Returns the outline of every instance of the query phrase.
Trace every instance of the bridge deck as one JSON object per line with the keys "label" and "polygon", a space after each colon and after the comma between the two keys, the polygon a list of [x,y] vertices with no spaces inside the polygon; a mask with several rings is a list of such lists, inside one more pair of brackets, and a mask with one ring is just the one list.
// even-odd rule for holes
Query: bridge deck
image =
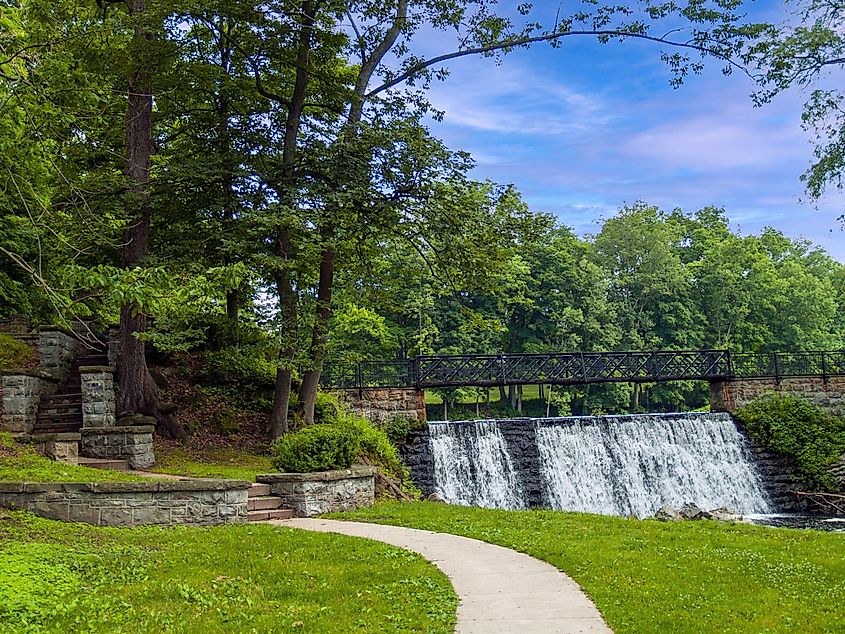
{"label": "bridge deck", "polygon": [[428,388],[473,386],[482,387],[537,384],[574,385],[611,382],[657,382],[677,380],[713,380],[735,378],[845,376],[845,351],[756,353],[732,353],[727,350],[692,350],[687,351],[550,353],[538,354],[454,355],[421,356],[399,361],[369,361],[350,366],[327,365],[322,376],[322,386],[332,389],[346,389],[400,387]]}

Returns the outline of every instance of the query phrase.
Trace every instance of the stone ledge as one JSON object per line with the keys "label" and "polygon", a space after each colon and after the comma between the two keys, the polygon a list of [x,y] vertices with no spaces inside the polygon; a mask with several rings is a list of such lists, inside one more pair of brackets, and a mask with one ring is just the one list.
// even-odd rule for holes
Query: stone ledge
{"label": "stone ledge", "polygon": [[53,382],[58,383],[60,379],[52,373],[36,369],[4,369],[0,371],[0,376],[18,376],[22,375],[47,380]]}
{"label": "stone ledge", "polygon": [[108,373],[113,374],[116,372],[116,368],[113,366],[102,366],[92,365],[90,366],[80,366],[79,370],[81,374],[92,373]]}
{"label": "stone ledge", "polygon": [[38,333],[59,332],[74,338],[76,338],[76,336],[72,331],[60,326],[56,325],[43,325],[38,327]]}
{"label": "stone ledge", "polygon": [[33,493],[58,492],[122,493],[189,492],[210,491],[247,490],[252,486],[252,482],[236,480],[151,480],[150,481],[120,482],[0,482],[0,493]]}
{"label": "stone ledge", "polygon": [[83,427],[80,433],[84,436],[99,435],[122,434],[152,434],[155,430],[155,426],[151,425],[141,425],[137,426],[127,425],[124,426],[116,425],[115,426],[97,427]]}
{"label": "stone ledge", "polygon": [[78,442],[81,438],[81,434],[77,432],[68,432],[64,433],[50,433],[28,434],[17,434],[12,437],[17,441],[23,443],[60,442]]}
{"label": "stone ledge", "polygon": [[282,473],[262,474],[256,475],[256,482],[270,484],[286,482],[322,482],[349,479],[373,477],[378,469],[374,467],[363,465],[355,465],[349,469],[307,473]]}

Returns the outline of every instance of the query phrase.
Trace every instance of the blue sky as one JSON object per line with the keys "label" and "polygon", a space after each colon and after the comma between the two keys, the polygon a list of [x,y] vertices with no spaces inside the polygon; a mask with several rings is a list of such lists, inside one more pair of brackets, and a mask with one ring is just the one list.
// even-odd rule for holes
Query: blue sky
{"label": "blue sky", "polygon": [[[544,46],[513,52],[499,66],[492,59],[466,58],[449,62],[450,78],[433,86],[428,96],[435,107],[446,112],[443,123],[431,122],[431,131],[454,149],[468,150],[478,162],[473,176],[516,185],[533,210],[552,212],[580,234],[597,232],[599,219],[613,215],[623,204],[641,200],[668,209],[678,207],[689,211],[712,205],[725,208],[733,226],[745,234],[758,232],[765,226],[774,226],[790,236],[807,238],[845,262],[845,234],[836,219],[843,213],[841,195],[832,195],[817,203],[806,202],[800,176],[812,160],[811,136],[801,129],[801,110],[806,94],[798,90],[779,96],[772,104],[755,109],[749,96],[755,87],[749,78],[737,73],[725,78],[715,60],[702,75],[689,78],[679,90],[669,87],[670,75],[659,58],[659,49],[653,44],[631,42],[602,45],[573,37],[557,50]],[[768,9],[772,16],[786,16],[786,11],[772,4]],[[425,43],[432,53],[444,51],[434,41]]]}

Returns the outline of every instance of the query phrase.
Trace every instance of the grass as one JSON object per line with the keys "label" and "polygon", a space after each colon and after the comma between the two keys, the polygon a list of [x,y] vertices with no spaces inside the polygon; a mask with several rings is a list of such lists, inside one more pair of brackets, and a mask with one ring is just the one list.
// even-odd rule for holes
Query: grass
{"label": "grass", "polygon": [[156,472],[191,477],[232,479],[254,481],[257,474],[274,472],[269,455],[261,455],[230,447],[212,447],[193,448],[170,444],[157,443],[155,447],[156,465],[152,470]]}
{"label": "grass", "polygon": [[135,481],[145,480],[140,476],[116,471],[69,465],[51,460],[36,453],[32,445],[16,443],[8,433],[0,433],[0,481],[7,482],[23,481],[32,482],[90,482]]}
{"label": "grass", "polygon": [[412,504],[384,503],[356,512],[336,516],[345,519],[399,525],[462,535],[516,549],[550,563],[574,578],[594,601],[615,633],[786,632],[814,633],[845,632],[845,535],[711,522],[667,523],[548,511],[499,511],[421,502]]}
{"label": "grass", "polygon": [[213,633],[251,632],[345,634],[352,632],[425,632],[435,634],[452,632],[458,601],[445,576],[419,556],[380,543],[338,535],[314,533],[264,525],[236,525],[215,528],[109,529],[48,521],[22,512],[0,516],[0,631],[5,633],[70,632],[134,632]]}

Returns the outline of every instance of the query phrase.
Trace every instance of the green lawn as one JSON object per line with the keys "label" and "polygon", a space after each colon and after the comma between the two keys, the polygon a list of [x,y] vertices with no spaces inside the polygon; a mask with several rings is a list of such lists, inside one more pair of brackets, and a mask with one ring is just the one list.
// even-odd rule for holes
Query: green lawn
{"label": "green lawn", "polygon": [[498,511],[421,502],[412,504],[384,503],[354,513],[342,514],[341,518],[414,527],[462,535],[510,547],[547,561],[573,577],[594,601],[616,633],[789,632],[812,633],[845,632],[845,534],[825,533],[706,522],[668,523],[548,511]]}
{"label": "green lawn", "polygon": [[306,532],[266,525],[236,525],[215,528],[109,529],[48,521],[25,513],[0,514],[0,631],[5,633],[30,632],[87,632],[282,633],[347,634],[351,632],[446,633],[453,630],[457,600],[445,576],[419,556],[380,543],[337,535]]}
{"label": "green lawn", "polygon": [[254,481],[257,474],[268,473],[276,471],[271,465],[270,455],[259,455],[228,447],[195,449],[179,446],[155,444],[156,464],[152,470],[156,472],[176,475],[205,478],[221,478]]}
{"label": "green lawn", "polygon": [[142,477],[117,471],[69,465],[51,460],[37,454],[32,445],[15,443],[9,433],[0,433],[0,481],[9,482],[17,481],[40,482],[91,482],[132,481],[145,480]]}

